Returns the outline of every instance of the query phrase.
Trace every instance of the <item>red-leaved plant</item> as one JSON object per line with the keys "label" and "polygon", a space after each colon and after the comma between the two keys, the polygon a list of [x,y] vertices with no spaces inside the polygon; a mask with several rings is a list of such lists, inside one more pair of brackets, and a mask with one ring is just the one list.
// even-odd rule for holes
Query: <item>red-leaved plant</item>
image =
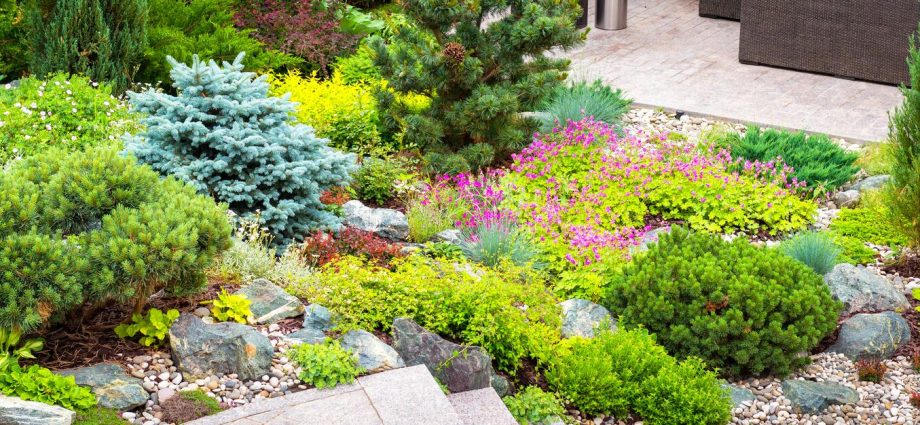
{"label": "red-leaved plant", "polygon": [[298,254],[303,261],[315,267],[320,267],[335,260],[341,255],[351,255],[363,257],[382,267],[387,267],[392,259],[402,255],[399,245],[388,241],[371,232],[345,226],[336,239],[329,233],[318,231],[311,236],[306,238],[299,248]]}
{"label": "red-leaved plant", "polygon": [[252,36],[271,48],[303,58],[309,63],[317,66],[324,75],[328,75],[328,66],[335,57],[353,48],[360,36],[344,33],[336,16],[336,9],[342,5],[336,0],[321,1],[317,0],[240,0],[235,19],[237,26],[253,30]]}

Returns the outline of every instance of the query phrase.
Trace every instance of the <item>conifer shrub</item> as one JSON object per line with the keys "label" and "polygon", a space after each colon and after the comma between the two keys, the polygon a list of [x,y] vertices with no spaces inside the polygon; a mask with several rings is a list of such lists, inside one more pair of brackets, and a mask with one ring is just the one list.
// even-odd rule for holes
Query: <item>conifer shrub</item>
{"label": "conifer shrub", "polygon": [[94,83],[85,77],[55,74],[44,80],[32,77],[21,79],[17,88],[0,86],[0,163],[4,163],[13,158],[30,156],[52,147],[74,151],[101,144],[120,144],[119,138],[126,132],[136,131],[139,127],[136,115],[129,112],[125,104],[112,96],[112,87],[106,83]]}
{"label": "conifer shrub", "polygon": [[83,74],[95,81],[109,81],[118,93],[126,90],[138,71],[147,40],[146,31],[149,8],[147,0],[31,0],[24,2],[26,29],[30,39],[29,50],[30,73],[41,77],[58,72],[69,74]]}
{"label": "conifer shrub", "polygon": [[911,79],[911,87],[902,86],[901,90],[904,96],[904,102],[890,115],[889,136],[891,142],[889,156],[891,160],[891,182],[887,190],[887,202],[890,212],[891,221],[896,224],[897,228],[905,237],[908,245],[914,248],[920,247],[920,130],[917,125],[920,120],[920,50],[917,46],[920,35],[911,36],[908,63]]}
{"label": "conifer shrub", "polygon": [[204,272],[215,256],[228,247],[230,230],[224,211],[209,198],[195,194],[194,189],[171,178],[163,180],[149,168],[138,166],[133,158],[120,156],[114,148],[96,148],[85,152],[71,153],[55,150],[13,163],[0,177],[0,247],[3,251],[0,270],[4,277],[0,290],[0,327],[28,332],[64,316],[85,301],[91,303],[133,301],[136,313],[141,311],[148,296],[161,289],[177,293],[190,292],[201,288],[205,282]]}
{"label": "conifer shrub", "polygon": [[788,178],[807,183],[805,189],[810,192],[822,189],[825,193],[832,191],[846,183],[855,175],[859,168],[854,164],[859,157],[857,153],[846,151],[825,135],[807,135],[803,132],[795,133],[783,130],[764,129],[754,126],[749,126],[744,136],[734,133],[730,133],[716,144],[730,149],[733,157],[755,162],[766,163],[777,160],[791,167],[793,171]]}
{"label": "conifer shrub", "polygon": [[481,346],[490,354],[499,370],[510,372],[517,370],[526,357],[544,364],[550,359],[552,346],[560,338],[561,326],[558,299],[546,290],[544,278],[532,270],[505,263],[493,269],[478,266],[461,260],[450,262],[414,255],[392,261],[389,269],[371,266],[356,257],[344,257],[327,265],[314,275],[288,286],[287,290],[295,295],[327,307],[338,317],[338,330],[343,331],[355,329],[388,331],[396,317],[409,317],[428,330],[465,344]]}
{"label": "conifer shrub", "polygon": [[625,417],[630,413],[637,414],[651,424],[684,425],[719,425],[728,423],[731,418],[731,404],[727,393],[721,386],[714,373],[707,371],[699,359],[691,358],[679,363],[643,329],[634,330],[600,331],[593,339],[573,338],[564,340],[557,349],[552,363],[545,375],[548,385],[563,397],[567,403],[588,415],[611,414],[617,417]]}
{"label": "conifer shrub", "polygon": [[353,156],[328,148],[326,140],[316,137],[311,127],[294,123],[291,115],[295,105],[286,98],[269,97],[267,79],[243,70],[241,53],[233,63],[224,62],[222,66],[213,61],[206,63],[195,57],[191,65],[182,64],[169,57],[177,95],[153,91],[130,94],[132,106],[138,111],[150,115],[142,120],[146,130],[128,139],[128,150],[162,175],[173,175],[191,184],[200,192],[209,194],[243,217],[259,217],[274,238],[274,242],[283,245],[318,228],[338,228],[339,219],[325,209],[319,198],[326,189],[346,184],[353,166]]}
{"label": "conifer shrub", "polygon": [[234,17],[236,0],[147,0],[151,11],[147,25],[148,46],[144,51],[140,69],[136,76],[137,81],[156,85],[161,82],[168,86],[170,79],[170,67],[166,59],[168,55],[183,63],[190,62],[193,55],[217,61],[231,61],[241,52],[247,52],[246,70],[265,71],[298,66],[303,62],[300,58],[271,49],[251,36],[252,30],[236,28]]}
{"label": "conifer shrub", "polygon": [[756,248],[741,237],[730,243],[718,237],[677,228],[664,235],[646,253],[625,266],[622,272],[614,276],[608,288],[606,306],[621,319],[619,323],[626,328],[644,327],[656,335],[658,341],[678,358],[698,357],[727,376],[759,375],[769,373],[783,376],[809,361],[800,354],[813,348],[835,328],[841,305],[831,297],[829,290],[820,277],[806,266],[775,250]]}
{"label": "conifer shrub", "polygon": [[[418,93],[433,97],[431,107],[423,111],[411,111],[399,103],[392,92],[378,91],[378,98],[386,113],[406,126],[406,143],[424,149],[453,153],[469,144],[486,143],[493,145],[499,156],[524,145],[536,126],[533,121],[521,117],[521,112],[536,110],[541,100],[564,80],[569,60],[550,57],[547,53],[553,49],[565,49],[581,44],[586,34],[575,29],[574,22],[581,11],[576,0],[542,0],[510,3],[499,0],[464,2],[440,0],[409,0],[401,4],[409,22],[387,41],[386,35],[373,37],[368,43],[375,52],[375,63],[396,94]],[[487,16],[497,17],[488,25],[481,25]]]}

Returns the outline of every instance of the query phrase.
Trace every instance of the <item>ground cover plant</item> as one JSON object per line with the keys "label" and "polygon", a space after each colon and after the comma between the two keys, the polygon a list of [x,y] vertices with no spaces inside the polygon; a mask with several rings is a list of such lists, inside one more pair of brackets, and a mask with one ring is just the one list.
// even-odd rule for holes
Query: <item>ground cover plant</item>
{"label": "ground cover plant", "polygon": [[319,389],[334,387],[339,384],[345,384],[353,382],[356,377],[363,372],[356,357],[348,350],[341,347],[338,341],[330,340],[324,343],[314,344],[299,344],[293,347],[289,355],[292,361],[302,369],[299,376],[300,380]]}
{"label": "ground cover plant", "polygon": [[[243,217],[258,217],[279,245],[287,245],[295,238],[319,228],[336,228],[340,219],[327,211],[319,198],[323,191],[347,183],[354,163],[353,156],[328,148],[325,140],[316,137],[311,127],[294,123],[290,115],[295,107],[287,99],[269,96],[267,79],[244,71],[241,53],[233,63],[202,62],[196,56],[190,65],[181,64],[170,58],[176,95],[153,91],[131,94],[131,104],[137,111],[150,115],[142,120],[146,130],[128,139],[128,150],[161,174],[174,175],[215,198]],[[174,104],[185,105],[180,109]]]}
{"label": "ground cover plant", "polygon": [[[520,367],[522,359],[549,360],[550,346],[559,339],[560,323],[557,299],[547,292],[541,277],[530,270],[503,263],[493,270],[460,261],[455,263],[429,259],[420,255],[394,261],[392,270],[370,266],[356,257],[346,257],[329,264],[307,280],[290,285],[288,291],[300,297],[327,307],[339,318],[338,330],[358,329],[387,331],[396,317],[411,318],[426,329],[449,338],[456,338],[467,344],[481,346],[491,355],[500,370],[513,371]],[[519,309],[519,305],[528,305],[526,310]]]}
{"label": "ground cover plant", "polygon": [[75,151],[98,145],[120,145],[119,138],[126,132],[138,131],[139,127],[136,114],[131,113],[123,102],[112,96],[112,87],[106,83],[98,84],[84,77],[55,74],[43,80],[32,77],[21,79],[17,87],[0,86],[0,164],[17,157],[27,157],[44,151],[52,147]]}
{"label": "ground cover plant", "polygon": [[4,279],[0,289],[0,327],[28,332],[65,316],[85,301],[91,303],[132,301],[135,313],[140,313],[150,295],[162,289],[175,293],[193,292],[201,288],[205,281],[204,271],[215,256],[229,246],[230,228],[223,209],[209,198],[195,194],[194,189],[171,178],[163,180],[149,168],[138,166],[133,158],[121,156],[112,148],[97,148],[86,152],[72,153],[52,151],[13,163],[0,177],[0,253],[0,274]]}
{"label": "ground cover plant", "polygon": [[653,424],[693,425],[708,424],[727,424],[731,418],[731,404],[726,391],[721,386],[714,373],[707,371],[699,360],[692,358],[679,363],[664,350],[645,330],[602,331],[592,339],[574,338],[565,340],[560,346],[552,364],[545,374],[549,387],[554,389],[572,406],[589,415],[611,414],[620,419],[632,413]]}
{"label": "ground cover plant", "polygon": [[896,225],[892,215],[892,204],[884,199],[884,194],[876,192],[866,192],[862,194],[860,205],[855,208],[843,209],[830,224],[831,231],[842,236],[850,237],[859,241],[896,248],[905,245],[909,242],[908,238]]}
{"label": "ground cover plant", "polygon": [[841,304],[834,300],[820,276],[803,264],[775,250],[759,248],[740,238],[729,243],[716,236],[674,228],[649,247],[648,253],[636,258],[613,277],[604,303],[620,320],[619,325],[627,328],[644,327],[656,335],[658,341],[677,358],[698,357],[725,375],[732,376],[770,374],[785,375],[809,361],[798,354],[813,348],[836,327]]}
{"label": "ground cover plant", "polygon": [[[439,0],[410,0],[401,4],[410,24],[396,33],[390,43],[378,35],[367,42],[375,51],[375,62],[395,93],[417,93],[432,97],[431,107],[422,112],[411,111],[396,102],[394,94],[388,91],[378,91],[381,105],[393,119],[406,124],[405,138],[408,144],[425,149],[452,153],[470,144],[489,143],[500,153],[521,147],[535,128],[535,123],[521,118],[520,112],[537,110],[540,101],[564,80],[568,60],[547,56],[547,52],[553,48],[567,49],[584,41],[585,34],[573,27],[580,10],[576,1],[547,1],[509,2],[494,0],[475,2],[454,2]],[[485,16],[496,15],[497,21],[489,25],[481,25]],[[503,13],[509,7],[511,13]]]}
{"label": "ground cover plant", "polygon": [[790,180],[807,184],[804,189],[811,193],[822,194],[831,192],[848,182],[858,172],[858,167],[854,165],[859,156],[856,152],[847,152],[825,135],[807,135],[803,132],[795,133],[783,130],[763,129],[751,125],[743,136],[737,133],[730,133],[716,142],[719,146],[729,148],[734,157],[748,161],[765,163],[777,161],[789,166],[793,170],[788,176]]}
{"label": "ground cover plant", "polygon": [[565,409],[561,401],[552,392],[546,392],[539,387],[535,386],[528,386],[514,395],[503,398],[504,403],[510,412],[518,422],[523,425],[534,425],[549,424],[560,420],[565,414]]}

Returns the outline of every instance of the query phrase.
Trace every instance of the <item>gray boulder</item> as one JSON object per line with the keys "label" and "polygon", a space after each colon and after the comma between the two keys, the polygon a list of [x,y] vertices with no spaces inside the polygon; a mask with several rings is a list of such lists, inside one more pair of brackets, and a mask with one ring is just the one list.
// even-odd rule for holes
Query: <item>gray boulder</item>
{"label": "gray boulder", "polygon": [[838,264],[828,273],[824,276],[824,280],[835,298],[843,302],[845,315],[861,312],[874,312],[891,310],[906,309],[910,307],[907,298],[891,284],[885,277],[867,269],[847,264]]}
{"label": "gray boulder", "polygon": [[388,239],[401,241],[408,239],[409,231],[407,217],[402,213],[393,209],[377,208],[370,208],[363,205],[360,201],[354,200],[346,202],[343,206],[344,212],[344,224],[363,230],[373,232],[380,236]]}
{"label": "gray boulder", "polygon": [[323,331],[304,328],[286,335],[287,338],[299,343],[314,344],[318,344],[324,342],[327,337]]}
{"label": "gray boulder", "polygon": [[331,312],[324,306],[317,304],[311,304],[305,308],[303,328],[308,329],[322,331],[326,331],[330,330],[334,327],[334,323]]}
{"label": "gray boulder", "polygon": [[443,242],[458,245],[462,242],[462,232],[457,229],[448,229],[440,232],[435,235],[432,240],[436,242]]}
{"label": "gray boulder", "polygon": [[144,405],[149,398],[149,393],[142,387],[143,381],[129,375],[119,365],[103,363],[92,366],[65,370],[57,372],[61,375],[74,377],[76,384],[90,388],[96,397],[100,406],[122,411],[129,410]]}
{"label": "gray boulder", "polygon": [[901,315],[890,311],[873,314],[858,314],[848,319],[842,324],[836,342],[826,351],[841,353],[853,360],[858,360],[867,358],[882,359],[890,358],[898,348],[909,342],[911,338],[909,325]]}
{"label": "gray boulder", "polygon": [[405,363],[398,353],[391,347],[383,342],[371,333],[363,330],[352,330],[343,335],[339,341],[342,347],[351,351],[358,360],[359,365],[364,369],[370,373],[375,373],[387,370],[405,367]]}
{"label": "gray boulder", "polygon": [[189,377],[201,378],[211,375],[216,375],[236,373],[241,380],[257,379],[270,372],[273,348],[268,338],[254,328],[236,323],[228,323],[206,324],[198,317],[188,314],[182,314],[170,328],[169,335],[171,349],[178,368]]}
{"label": "gray boulder", "polygon": [[740,387],[736,385],[726,383],[722,383],[722,388],[728,390],[734,408],[740,407],[743,403],[748,402],[753,402],[756,398],[752,391],[748,389]]}
{"label": "gray boulder", "polygon": [[784,395],[792,404],[797,411],[807,414],[818,414],[830,405],[841,404],[852,404],[858,402],[859,398],[856,390],[842,385],[828,382],[818,382],[798,380],[787,380],[782,383],[782,387]]}
{"label": "gray boulder", "polygon": [[562,307],[562,315],[563,319],[562,330],[563,337],[567,338],[576,336],[585,337],[593,337],[596,328],[603,323],[608,323],[612,330],[616,330],[616,320],[612,317],[607,309],[599,305],[583,299],[569,299],[558,304]]}
{"label": "gray boulder", "polygon": [[27,401],[14,397],[10,397],[0,394],[0,425],[70,425],[75,419],[75,412],[69,410],[62,407],[31,401]]}
{"label": "gray boulder", "polygon": [[281,288],[266,279],[257,279],[241,288],[235,293],[244,296],[252,302],[250,308],[254,317],[254,322],[258,324],[267,324],[274,323],[286,318],[296,317],[304,314],[304,307],[299,299],[289,294]]}
{"label": "gray boulder", "polygon": [[874,176],[871,176],[864,179],[853,185],[850,189],[852,190],[856,190],[860,192],[864,192],[868,190],[879,189],[886,185],[890,179],[890,175],[878,175]]}
{"label": "gray boulder", "polygon": [[855,207],[858,203],[860,198],[860,194],[858,190],[847,190],[840,192],[836,193],[833,198],[835,204],[840,208],[848,208]]}
{"label": "gray boulder", "polygon": [[404,318],[396,318],[393,323],[394,347],[408,366],[424,364],[433,376],[448,387],[451,392],[462,392],[490,387],[494,373],[489,355],[480,347],[459,345],[446,340],[437,335],[426,330],[411,320]]}

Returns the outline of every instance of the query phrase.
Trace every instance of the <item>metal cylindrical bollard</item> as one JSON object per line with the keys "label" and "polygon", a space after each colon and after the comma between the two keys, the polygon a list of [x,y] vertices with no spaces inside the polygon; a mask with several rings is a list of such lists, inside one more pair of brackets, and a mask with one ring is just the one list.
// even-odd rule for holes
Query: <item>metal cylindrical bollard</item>
{"label": "metal cylindrical bollard", "polygon": [[581,29],[587,27],[588,21],[588,0],[580,0],[580,6],[582,10],[582,13],[576,21],[576,28]]}
{"label": "metal cylindrical bollard", "polygon": [[596,9],[596,28],[604,30],[619,30],[627,28],[627,0],[597,0]]}

